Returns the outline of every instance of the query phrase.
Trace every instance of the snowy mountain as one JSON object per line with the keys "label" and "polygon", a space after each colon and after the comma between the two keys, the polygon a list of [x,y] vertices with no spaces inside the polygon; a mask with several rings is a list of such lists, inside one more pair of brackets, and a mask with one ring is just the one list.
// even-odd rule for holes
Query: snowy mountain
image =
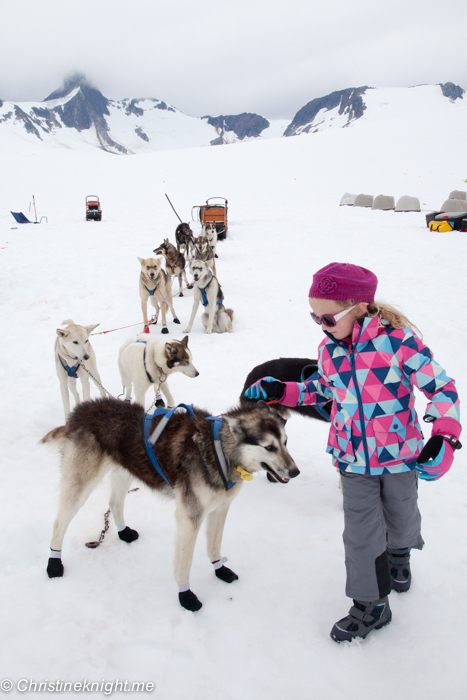
{"label": "snowy mountain", "polygon": [[464,90],[452,83],[419,86],[411,88],[372,88],[365,86],[337,91],[323,97],[315,98],[298,111],[291,122],[287,120],[269,120],[262,116],[252,113],[229,115],[194,117],[185,114],[163,101],[155,98],[129,98],[118,101],[108,99],[97,89],[91,86],[83,75],[77,74],[67,80],[61,88],[51,93],[43,102],[14,103],[0,100],[0,143],[5,147],[22,148],[39,144],[76,149],[82,144],[118,154],[129,154],[151,150],[170,150],[231,143],[253,139],[275,138],[316,132],[331,128],[350,127],[359,120],[380,121],[382,108],[390,106],[391,118],[401,119],[407,111],[419,113],[421,120],[427,109],[437,111],[436,104],[444,102],[451,112],[462,109]]}
{"label": "snowy mountain", "polygon": [[168,150],[222,144],[256,137],[281,136],[287,124],[287,120],[271,122],[256,114],[231,115],[215,117],[207,116],[200,118],[187,115],[161,100],[152,98],[130,98],[119,101],[107,99],[101,92],[90,85],[84,76],[76,75],[66,81],[63,87],[53,92],[42,103],[24,103],[0,102],[0,131],[11,137],[35,143],[39,140],[46,144],[76,148],[78,141],[118,154],[129,154],[144,150]]}

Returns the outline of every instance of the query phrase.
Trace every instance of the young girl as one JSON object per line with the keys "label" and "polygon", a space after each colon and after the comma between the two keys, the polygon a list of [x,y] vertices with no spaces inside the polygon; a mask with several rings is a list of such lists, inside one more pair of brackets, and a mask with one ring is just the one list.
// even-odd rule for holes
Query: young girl
{"label": "young girl", "polygon": [[[342,477],[345,527],[343,535],[347,577],[346,594],[354,603],[347,616],[337,622],[330,635],[336,643],[366,637],[371,630],[381,628],[392,620],[387,594],[393,589],[401,593],[410,589],[411,577],[409,560],[411,548],[421,549],[424,544],[420,530],[421,519],[417,504],[417,480],[437,480],[451,468],[455,449],[460,449],[459,403],[454,381],[450,379],[415,332],[416,328],[408,319],[391,306],[373,302],[378,280],[370,270],[350,264],[332,263],[315,273],[309,293],[312,320],[321,325],[326,336],[318,347],[318,371],[311,379],[302,383],[283,382],[267,376],[254,384],[244,393],[248,398],[274,400],[286,406],[326,403],[332,399],[331,424],[327,449]],[[414,406],[414,385],[430,399],[423,419],[432,426],[431,437],[423,448],[423,437]]]}

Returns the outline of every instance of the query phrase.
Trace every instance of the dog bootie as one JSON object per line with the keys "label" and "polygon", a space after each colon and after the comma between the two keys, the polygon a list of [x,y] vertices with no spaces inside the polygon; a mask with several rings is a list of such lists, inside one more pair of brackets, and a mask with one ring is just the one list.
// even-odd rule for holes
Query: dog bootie
{"label": "dog bootie", "polygon": [[169,332],[168,328],[166,327],[168,326],[163,326],[161,330],[161,333],[164,334],[168,334]]}
{"label": "dog bootie", "polygon": [[122,530],[118,532],[118,535],[121,540],[125,542],[130,543],[134,541],[139,538],[139,534],[137,531],[126,526],[125,529]]}
{"label": "dog bootie", "polygon": [[374,629],[380,629],[391,621],[392,615],[389,605],[388,596],[373,602],[367,603],[354,600],[354,604],[351,608],[348,615],[337,622],[333,627],[331,633],[332,639],[336,642],[351,641],[357,638],[364,638]]}
{"label": "dog bootie", "polygon": [[228,583],[232,583],[234,580],[238,580],[238,575],[229,568],[223,565],[219,568],[215,569],[215,575],[221,580]]}
{"label": "dog bootie", "polygon": [[49,558],[48,562],[47,571],[49,578],[62,577],[64,572],[64,568],[61,559],[57,558]]}
{"label": "dog bootie", "polygon": [[388,554],[391,578],[391,588],[397,592],[405,592],[409,590],[411,585],[410,552],[408,548],[400,549],[388,550]]}
{"label": "dog bootie", "polygon": [[182,607],[190,611],[195,612],[202,608],[202,604],[194,593],[189,589],[179,593],[179,601]]}
{"label": "dog bootie", "polygon": [[[179,321],[178,317],[174,317],[173,322],[176,324],[180,324],[180,319]],[[180,296],[183,296],[183,294],[180,294]]]}

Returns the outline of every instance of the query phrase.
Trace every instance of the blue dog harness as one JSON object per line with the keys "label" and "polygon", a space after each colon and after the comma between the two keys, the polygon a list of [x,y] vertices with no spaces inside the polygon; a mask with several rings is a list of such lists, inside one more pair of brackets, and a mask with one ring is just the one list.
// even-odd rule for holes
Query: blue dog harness
{"label": "blue dog harness", "polygon": [[[143,433],[148,456],[157,473],[161,476],[168,485],[172,486],[163,471],[155,455],[154,446],[165,428],[168,422],[178,408],[182,407],[191,415],[196,417],[193,411],[193,404],[187,405],[182,403],[177,406],[169,410],[165,408],[159,408],[152,414],[145,414],[143,422]],[[211,433],[214,450],[216,465],[225,487],[227,491],[235,485],[235,482],[230,481],[227,476],[228,470],[224,454],[223,453],[220,441],[220,432],[223,420],[223,417],[209,417],[206,419],[212,421]],[[159,415],[163,416],[154,430],[151,435],[149,434],[150,426],[152,419]]]}
{"label": "blue dog harness", "polygon": [[77,372],[80,366],[79,361],[76,365],[70,366],[66,364],[65,363],[60,355],[58,353],[58,357],[62,366],[65,370],[70,378],[77,379],[78,379]]}
{"label": "blue dog harness", "polygon": [[[204,307],[208,306],[208,299],[205,290],[211,283],[213,278],[213,276],[212,275],[211,279],[205,287],[205,288],[198,287],[200,292],[201,292],[202,298],[202,303]],[[220,299],[222,300],[217,301],[217,305],[219,305],[223,303],[224,299]]]}

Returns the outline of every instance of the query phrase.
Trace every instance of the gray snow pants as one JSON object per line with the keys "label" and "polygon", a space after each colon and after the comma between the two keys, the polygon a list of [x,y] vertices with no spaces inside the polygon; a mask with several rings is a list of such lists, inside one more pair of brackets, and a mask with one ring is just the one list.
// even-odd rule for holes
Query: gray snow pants
{"label": "gray snow pants", "polygon": [[418,491],[418,476],[416,471],[371,476],[341,471],[345,525],[343,535],[347,576],[346,595],[358,601],[372,602],[388,595],[391,589],[390,573],[387,549],[397,549],[408,548],[422,549],[424,542],[421,535],[421,518],[417,503]]}

